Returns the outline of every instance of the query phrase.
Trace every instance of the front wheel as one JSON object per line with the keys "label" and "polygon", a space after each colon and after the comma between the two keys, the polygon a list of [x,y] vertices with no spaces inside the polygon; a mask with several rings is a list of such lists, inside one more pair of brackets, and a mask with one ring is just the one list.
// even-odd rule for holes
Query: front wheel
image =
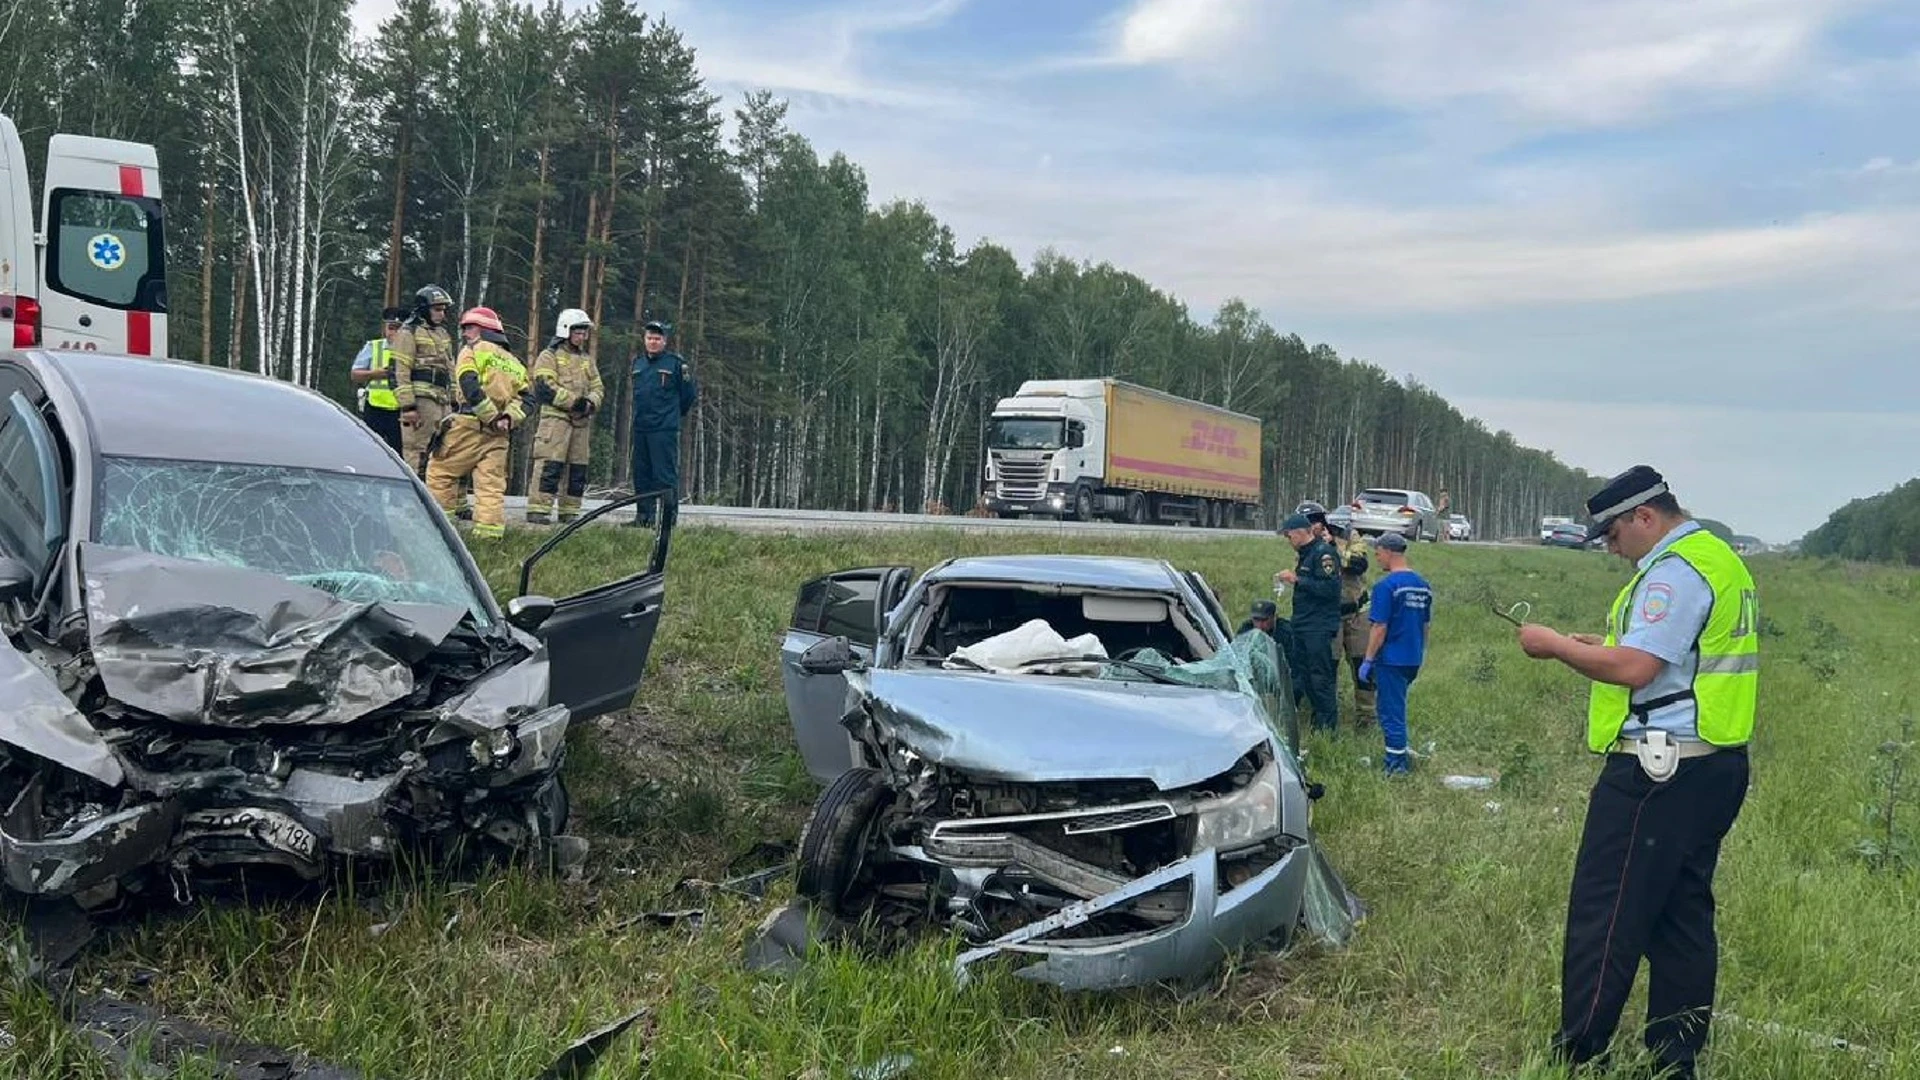
{"label": "front wheel", "polygon": [[819,797],[801,832],[797,859],[796,892],[840,915],[856,915],[865,905],[855,896],[879,814],[891,794],[878,770],[863,767],[850,769],[834,780]]}

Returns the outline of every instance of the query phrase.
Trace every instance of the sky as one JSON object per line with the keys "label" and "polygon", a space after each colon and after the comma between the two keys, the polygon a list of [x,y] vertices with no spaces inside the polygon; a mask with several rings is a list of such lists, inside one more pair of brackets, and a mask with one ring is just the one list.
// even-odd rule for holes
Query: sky
{"label": "sky", "polygon": [[[1799,537],[1848,500],[1879,493],[1920,473],[1920,3],[1902,0],[853,0],[666,0],[641,6],[680,27],[729,113],[745,91],[766,87],[790,102],[789,123],[824,153],[841,150],[865,169],[874,200],[920,199],[965,241],[992,239],[1028,262],[1041,249],[1128,269],[1178,297],[1203,321],[1227,298],[1242,297],[1277,328],[1427,385],[1491,427],[1603,476],[1645,461],[1664,472],[1687,508],[1775,543]],[[359,0],[364,27],[391,9],[390,0]]]}

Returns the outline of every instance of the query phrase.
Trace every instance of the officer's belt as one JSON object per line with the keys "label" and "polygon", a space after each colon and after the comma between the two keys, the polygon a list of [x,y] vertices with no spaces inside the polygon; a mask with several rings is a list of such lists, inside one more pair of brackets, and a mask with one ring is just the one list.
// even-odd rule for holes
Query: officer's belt
{"label": "officer's belt", "polygon": [[437,368],[416,368],[410,372],[410,381],[414,383],[426,383],[437,387],[446,388],[452,385],[451,375],[443,369]]}
{"label": "officer's belt", "polygon": [[[1724,750],[1735,749],[1704,742],[1691,742],[1675,741],[1670,744],[1678,758],[1682,760],[1707,756]],[[1641,746],[1645,740],[1622,736],[1609,746],[1608,753],[1639,756]]]}

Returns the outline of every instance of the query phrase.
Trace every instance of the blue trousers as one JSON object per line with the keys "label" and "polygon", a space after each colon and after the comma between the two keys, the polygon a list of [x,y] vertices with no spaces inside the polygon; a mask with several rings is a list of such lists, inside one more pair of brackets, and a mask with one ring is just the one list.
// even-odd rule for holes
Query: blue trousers
{"label": "blue trousers", "polygon": [[[680,431],[634,431],[632,439],[632,483],[636,494],[665,489],[670,493],[663,498],[669,509],[677,504],[678,486],[678,462],[680,447]],[[653,521],[655,502],[642,503],[638,511],[638,519],[649,522]]]}
{"label": "blue trousers", "polygon": [[1409,772],[1412,764],[1409,752],[1407,706],[1409,688],[1418,675],[1419,666],[1375,664],[1371,672],[1377,691],[1377,711],[1384,742],[1383,768],[1388,774]]}

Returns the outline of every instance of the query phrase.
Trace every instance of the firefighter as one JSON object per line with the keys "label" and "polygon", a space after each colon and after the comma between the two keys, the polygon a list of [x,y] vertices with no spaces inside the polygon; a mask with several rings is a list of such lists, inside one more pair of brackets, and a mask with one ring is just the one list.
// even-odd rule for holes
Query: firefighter
{"label": "firefighter", "polygon": [[462,502],[459,481],[471,475],[475,496],[473,536],[487,540],[504,535],[504,511],[511,432],[525,420],[530,387],[524,366],[508,351],[501,321],[490,307],[473,307],[459,319],[463,343],[453,374],[459,397],[458,411],[447,414],[430,448],[427,484],[437,502],[447,512],[454,515]]}
{"label": "firefighter", "polygon": [[[667,349],[669,326],[656,320],[644,324],[644,352],[633,359],[632,483],[636,494],[665,490],[664,503],[670,512],[678,503],[678,466],[681,420],[696,402],[697,388],[685,359]],[[631,525],[652,526],[654,519],[653,502],[642,503]]]}
{"label": "firefighter", "polygon": [[453,405],[454,338],[446,324],[452,303],[451,295],[438,285],[430,284],[418,290],[412,314],[396,338],[393,349],[394,393],[402,427],[403,456],[420,475],[425,476],[428,444],[441,429],[441,423]]}
{"label": "firefighter", "polygon": [[[528,498],[527,521],[539,524],[549,523],[557,496],[559,521],[564,524],[578,517],[588,477],[593,420],[604,399],[604,384],[594,359],[586,350],[593,324],[585,310],[567,308],[556,319],[554,338],[536,359],[532,373],[533,396],[541,410],[533,448],[536,488]],[[560,491],[564,473],[566,490]]]}
{"label": "firefighter", "polygon": [[1376,687],[1371,677],[1363,677],[1362,666],[1367,651],[1371,627],[1368,612],[1370,592],[1365,580],[1369,565],[1366,541],[1352,535],[1349,527],[1340,521],[1329,519],[1325,524],[1340,557],[1341,577],[1341,629],[1335,640],[1336,662],[1344,658],[1353,678],[1355,723],[1363,728],[1377,721]]}

